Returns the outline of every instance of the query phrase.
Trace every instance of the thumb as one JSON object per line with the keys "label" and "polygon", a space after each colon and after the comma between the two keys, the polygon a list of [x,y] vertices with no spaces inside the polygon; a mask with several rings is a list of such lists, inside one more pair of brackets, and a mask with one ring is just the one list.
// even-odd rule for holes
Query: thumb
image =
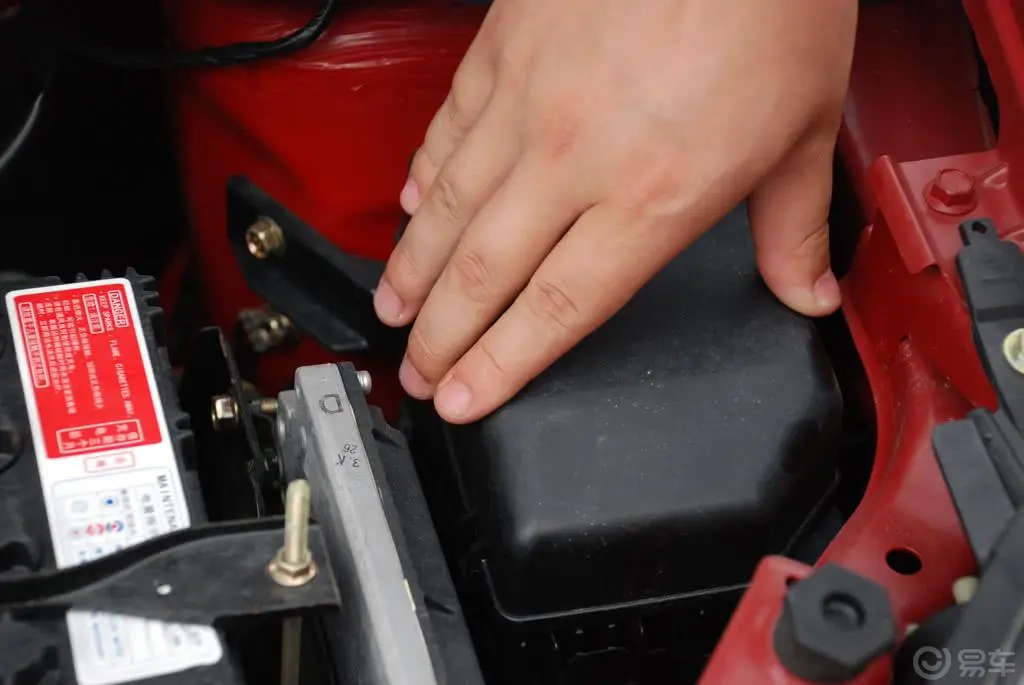
{"label": "thumb", "polygon": [[748,199],[748,211],[759,269],[766,284],[779,299],[793,310],[809,316],[822,316],[837,310],[841,298],[838,283],[830,267],[828,215],[831,195],[834,138],[816,138],[799,145],[765,178]]}

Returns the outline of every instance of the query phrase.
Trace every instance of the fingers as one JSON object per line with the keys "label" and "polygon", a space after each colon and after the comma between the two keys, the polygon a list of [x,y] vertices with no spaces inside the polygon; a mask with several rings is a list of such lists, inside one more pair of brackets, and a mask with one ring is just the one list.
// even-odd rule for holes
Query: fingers
{"label": "fingers", "polygon": [[491,105],[446,162],[415,213],[390,258],[374,298],[376,312],[382,323],[393,326],[403,326],[412,321],[449,259],[465,228],[479,210],[505,179],[518,157],[518,142],[516,137],[508,134],[506,108]]}
{"label": "fingers", "polygon": [[429,125],[422,145],[414,156],[408,179],[400,194],[400,202],[406,214],[413,215],[442,167],[481,116],[492,94],[494,82],[494,68],[484,34],[480,34],[473,42],[456,72],[448,95]]}
{"label": "fingers", "polygon": [[528,382],[613,314],[682,247],[686,232],[656,230],[650,225],[631,225],[622,213],[604,204],[586,212],[547,257],[513,304],[461,359],[438,387],[434,403],[441,417],[453,423],[468,423],[486,415],[512,397]]}
{"label": "fingers", "polygon": [[518,165],[501,188],[474,218],[419,313],[411,333],[400,377],[407,392],[421,400],[429,397],[438,381],[484,332],[517,295],[566,230],[585,208],[581,196],[574,197],[571,184],[554,177],[551,168],[539,162],[524,161]]}
{"label": "fingers", "polygon": [[767,285],[780,300],[794,310],[809,316],[821,316],[832,312],[839,306],[841,298],[838,283],[830,268],[828,214],[831,197],[833,139],[825,138],[803,144],[767,177],[748,199],[748,210],[760,271]]}

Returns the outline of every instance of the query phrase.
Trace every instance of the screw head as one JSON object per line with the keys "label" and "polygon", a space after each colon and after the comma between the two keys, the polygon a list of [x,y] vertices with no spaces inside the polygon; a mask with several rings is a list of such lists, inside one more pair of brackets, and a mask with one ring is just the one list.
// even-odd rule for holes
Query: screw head
{"label": "screw head", "polygon": [[238,404],[230,394],[213,397],[211,409],[211,418],[214,429],[220,431],[230,429],[238,425]]}
{"label": "screw head", "polygon": [[247,248],[250,254],[257,259],[265,259],[272,255],[282,253],[285,246],[284,234],[279,225],[271,219],[266,217],[261,217],[247,229],[245,236]]}
{"label": "screw head", "polygon": [[955,602],[959,605],[967,604],[972,599],[978,588],[979,584],[979,579],[975,576],[964,576],[956,580],[952,586],[952,592]]}
{"label": "screw head", "polygon": [[1002,348],[1004,357],[1007,362],[1013,369],[1019,373],[1024,374],[1024,328],[1011,331],[1004,339]]}
{"label": "screw head", "polygon": [[369,371],[361,370],[357,372],[357,376],[360,386],[360,387],[364,394],[370,394],[373,388],[372,377]]}
{"label": "screw head", "polygon": [[948,215],[962,215],[974,209],[978,203],[975,191],[975,181],[972,175],[962,170],[953,168],[948,168],[940,171],[932,181],[925,187],[925,199],[929,207],[940,213]]}

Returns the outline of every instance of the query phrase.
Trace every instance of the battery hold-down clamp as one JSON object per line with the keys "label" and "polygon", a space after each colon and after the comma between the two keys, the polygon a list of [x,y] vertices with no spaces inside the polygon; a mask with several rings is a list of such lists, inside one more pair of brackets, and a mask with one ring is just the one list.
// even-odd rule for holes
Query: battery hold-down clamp
{"label": "battery hold-down clamp", "polygon": [[259,616],[277,616],[338,608],[340,599],[334,572],[328,562],[325,541],[318,525],[309,523],[309,493],[305,481],[295,481],[288,486],[285,516],[200,525],[166,534],[81,565],[0,581],[0,613],[8,613],[18,621],[61,616],[69,610],[101,611],[171,622],[212,625]]}

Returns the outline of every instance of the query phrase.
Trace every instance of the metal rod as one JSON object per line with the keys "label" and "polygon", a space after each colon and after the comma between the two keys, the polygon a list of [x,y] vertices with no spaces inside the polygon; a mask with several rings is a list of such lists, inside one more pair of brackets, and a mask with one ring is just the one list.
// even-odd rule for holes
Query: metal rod
{"label": "metal rod", "polygon": [[[284,545],[279,553],[280,567],[286,574],[304,573],[311,567],[311,556],[308,543],[311,506],[311,490],[307,481],[299,479],[291,482],[286,491]],[[281,685],[299,685],[302,630],[302,617],[284,618],[282,625],[281,672]]]}
{"label": "metal rod", "polygon": [[286,490],[284,545],[281,558],[285,564],[298,566],[308,564],[310,555],[308,542],[311,505],[311,490],[309,484],[304,480],[293,480]]}
{"label": "metal rod", "polygon": [[281,685],[299,685],[300,679],[300,667],[302,628],[302,617],[291,617],[283,620],[282,629],[281,674]]}

